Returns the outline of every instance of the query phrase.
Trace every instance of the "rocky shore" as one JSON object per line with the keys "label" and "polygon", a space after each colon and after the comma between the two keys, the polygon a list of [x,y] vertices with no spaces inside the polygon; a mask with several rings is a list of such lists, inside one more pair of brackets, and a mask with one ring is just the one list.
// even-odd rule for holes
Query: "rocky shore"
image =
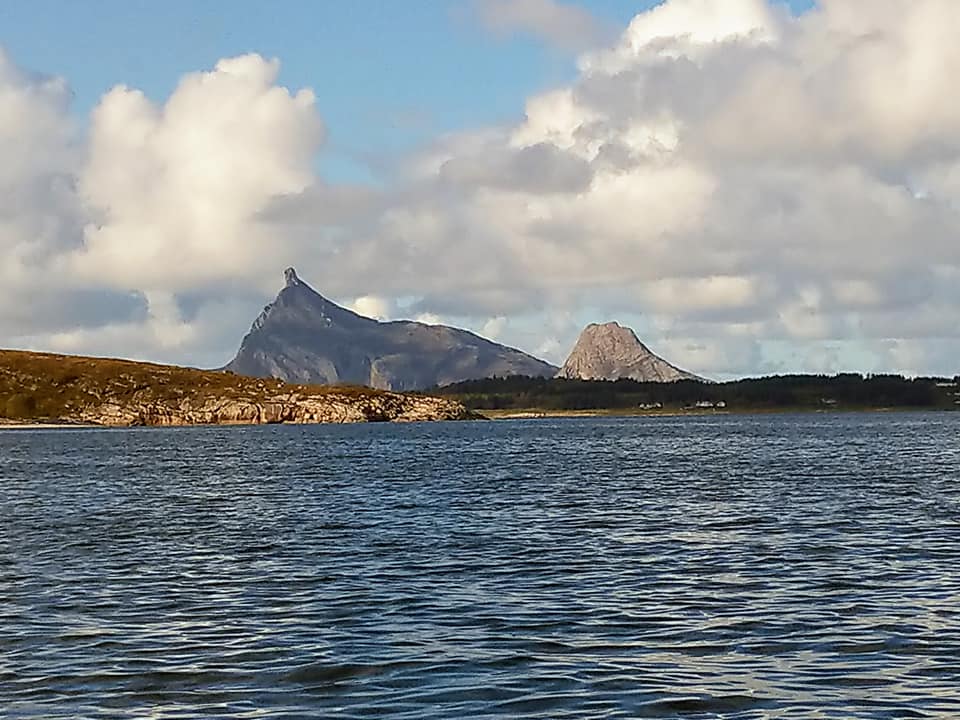
{"label": "rocky shore", "polygon": [[357,387],[291,385],[280,381],[242,377],[235,374],[117,360],[0,350],[0,419],[22,423],[59,423],[110,426],[174,426],[223,424],[409,422],[473,419],[477,416],[455,400],[427,396],[402,394]]}
{"label": "rocky shore", "polygon": [[320,423],[409,422],[469,419],[472,415],[459,404],[435,398],[387,394],[371,396],[341,395],[333,393],[312,396],[298,392],[267,395],[263,399],[243,398],[232,399],[212,398],[199,400],[187,397],[177,402],[118,402],[108,401],[80,410],[75,417],[79,422],[106,426],[161,426],[295,423],[300,424]]}

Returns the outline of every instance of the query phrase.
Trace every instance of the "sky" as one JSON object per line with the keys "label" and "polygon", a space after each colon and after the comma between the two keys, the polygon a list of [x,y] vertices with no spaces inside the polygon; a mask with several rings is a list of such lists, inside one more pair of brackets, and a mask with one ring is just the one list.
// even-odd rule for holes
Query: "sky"
{"label": "sky", "polygon": [[277,293],[287,264],[324,295],[374,317],[456,324],[560,364],[585,323],[613,320],[632,326],[650,347],[685,369],[716,378],[773,373],[858,371],[953,375],[960,371],[960,245],[960,103],[951,89],[960,61],[954,0],[828,0],[786,3],[763,0],[581,0],[469,0],[236,3],[165,2],[36,0],[0,5],[0,252],[0,346],[136,358],[215,368],[228,362],[259,309]]}

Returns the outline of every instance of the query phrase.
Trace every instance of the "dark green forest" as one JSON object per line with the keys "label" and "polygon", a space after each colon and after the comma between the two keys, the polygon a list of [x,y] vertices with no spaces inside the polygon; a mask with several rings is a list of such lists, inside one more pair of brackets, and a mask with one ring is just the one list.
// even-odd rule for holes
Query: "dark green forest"
{"label": "dark green forest", "polygon": [[432,392],[456,398],[474,410],[540,409],[545,410],[593,410],[597,409],[654,411],[661,410],[739,410],[909,408],[960,409],[960,378],[907,378],[897,375],[840,374],[835,376],[813,375],[783,375],[715,383],[686,380],[674,383],[647,383],[630,380],[594,381],[521,377],[495,378],[462,382],[436,389]]}

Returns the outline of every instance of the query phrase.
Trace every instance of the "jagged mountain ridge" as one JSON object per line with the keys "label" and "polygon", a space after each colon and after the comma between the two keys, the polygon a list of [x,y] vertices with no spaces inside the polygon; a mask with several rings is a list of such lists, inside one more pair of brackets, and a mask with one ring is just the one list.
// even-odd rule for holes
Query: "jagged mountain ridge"
{"label": "jagged mountain ridge", "polygon": [[621,326],[616,322],[588,325],[581,333],[572,351],[556,377],[561,378],[591,380],[607,380],[630,379],[642,382],[673,382],[686,379],[701,380],[698,376],[678,368],[652,352],[638,338],[631,328]]}
{"label": "jagged mountain ridge", "polygon": [[324,384],[355,384],[396,391],[423,389],[471,379],[508,375],[553,376],[558,368],[518,350],[498,344],[465,330],[410,321],[381,322],[355,313],[328,300],[300,279],[292,267],[284,272],[285,285],[273,303],[265,308],[246,335],[236,356],[225,369],[244,375],[276,378],[290,382]]}

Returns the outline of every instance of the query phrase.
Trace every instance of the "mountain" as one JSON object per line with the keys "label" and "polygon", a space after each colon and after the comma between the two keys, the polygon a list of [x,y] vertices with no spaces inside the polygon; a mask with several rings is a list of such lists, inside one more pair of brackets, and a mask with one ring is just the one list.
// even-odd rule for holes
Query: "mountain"
{"label": "mountain", "polygon": [[290,382],[317,384],[359,384],[381,389],[399,391],[422,389],[477,378],[517,375],[549,377],[556,373],[557,368],[522,352],[490,341],[464,330],[409,321],[382,322],[359,315],[326,299],[299,278],[293,268],[285,270],[285,286],[273,302],[265,308],[243,340],[237,356],[224,368],[241,375],[276,378]]}
{"label": "mountain", "polygon": [[639,340],[632,329],[611,322],[603,324],[591,324],[582,331],[575,346],[557,376],[563,378],[591,380],[606,380],[631,379],[643,382],[673,382],[685,379],[702,380],[697,376],[676,367],[652,352]]}

